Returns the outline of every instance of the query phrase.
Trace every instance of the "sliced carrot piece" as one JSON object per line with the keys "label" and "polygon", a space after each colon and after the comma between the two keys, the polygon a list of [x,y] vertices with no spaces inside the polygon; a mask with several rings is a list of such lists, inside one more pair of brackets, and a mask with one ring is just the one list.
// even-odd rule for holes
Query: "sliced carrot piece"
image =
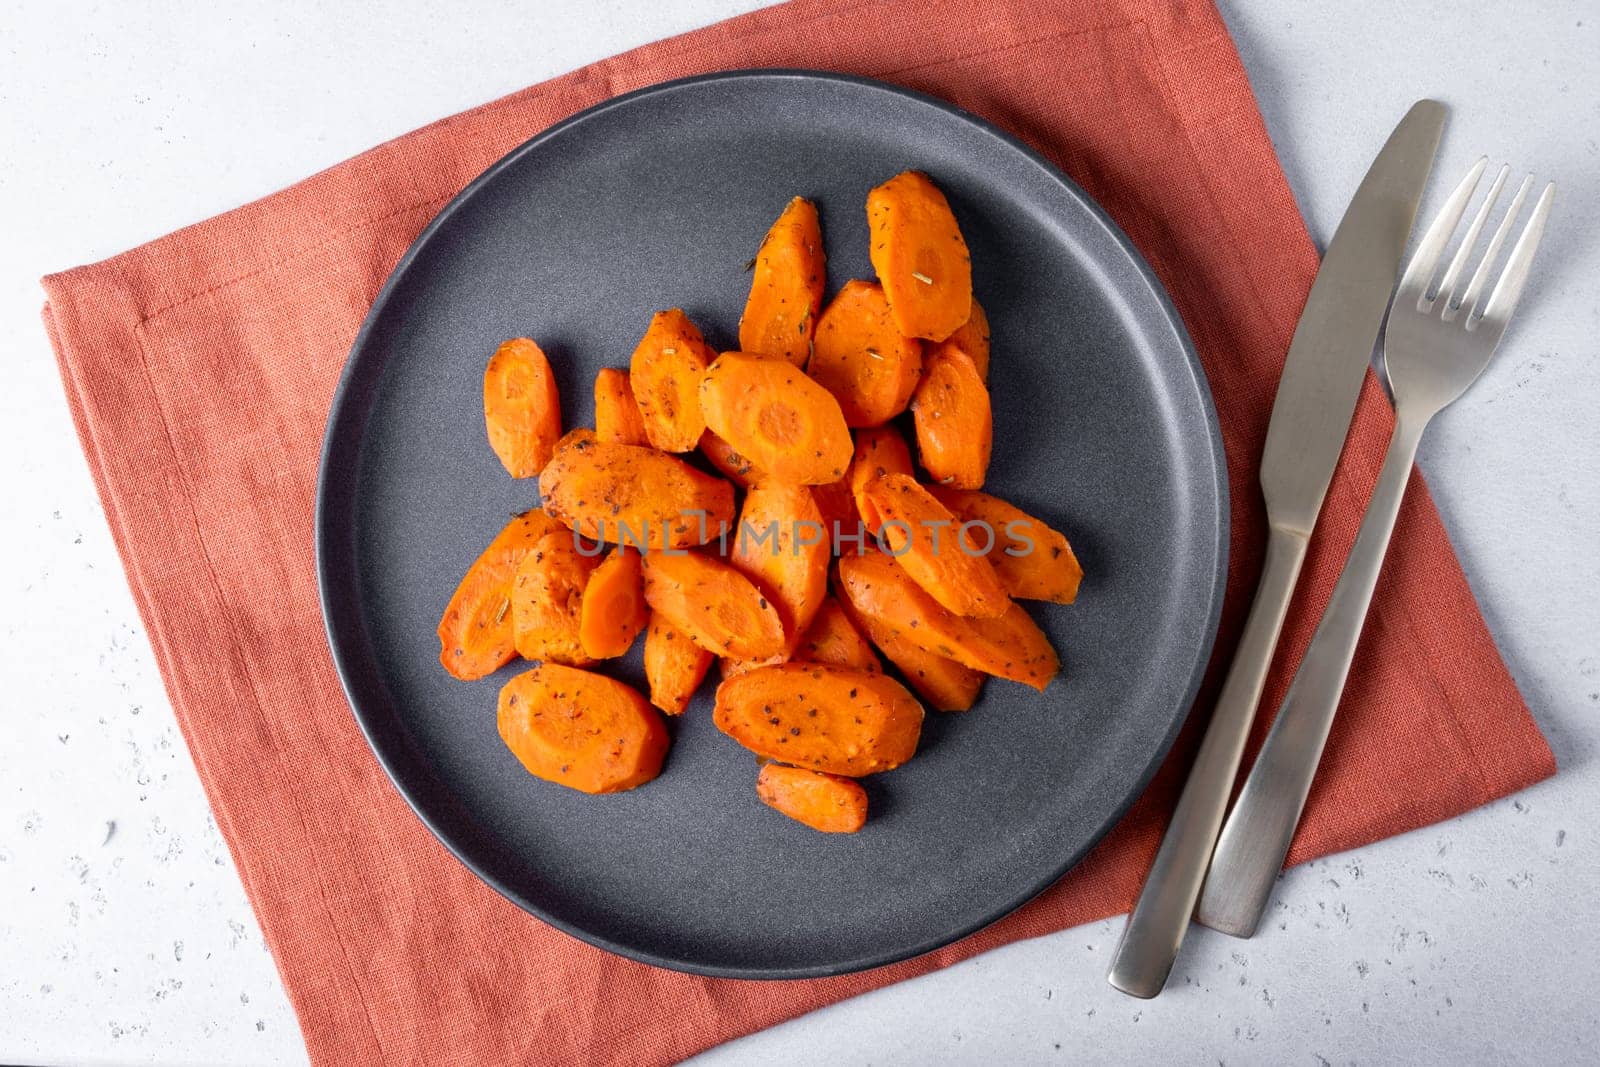
{"label": "sliced carrot piece", "polygon": [[739,325],[739,345],[743,351],[781,358],[796,366],[803,366],[807,360],[826,281],[826,269],[821,230],[815,205],[802,197],[794,197],[768,231],[755,258],[750,292]]}
{"label": "sliced carrot piece", "polygon": [[523,658],[586,667],[593,659],[585,653],[581,639],[581,606],[587,584],[597,562],[598,548],[584,548],[593,555],[581,554],[576,533],[559,527],[545,534],[520,561],[512,583],[511,612],[516,650]]}
{"label": "sliced carrot piece", "polygon": [[818,663],[789,663],[736,674],[720,683],[713,716],[717,727],[748,749],[763,756],[820,771],[854,777],[889,770],[909,760],[915,752],[923,719],[923,708],[901,684],[885,675]]}
{"label": "sliced carrot piece", "polygon": [[734,515],[734,489],[728,482],[698,470],[682,460],[648,448],[599,441],[591,431],[574,431],[566,436],[540,477],[540,491],[548,514],[593,540],[653,548],[689,546],[715,539],[723,525],[732,523]]}
{"label": "sliced carrot piece", "polygon": [[856,280],[848,281],[821,315],[806,372],[835,397],[850,427],[878,426],[904,411],[917,384],[922,364],[921,342],[902,336],[892,319],[881,287],[871,282]]}
{"label": "sliced carrot piece", "polygon": [[871,672],[883,669],[871,644],[860,633],[834,598],[826,597],[811,624],[802,635],[792,653],[785,653],[759,660],[737,660],[725,658],[720,660],[722,678],[726,678],[747,671],[791,661],[827,663]]}
{"label": "sliced carrot piece", "polygon": [[722,678],[729,678],[738,673],[792,661],[813,664],[829,664],[861,670],[883,670],[883,664],[840,605],[833,597],[826,597],[792,653],[783,653],[763,659],[722,659]]}
{"label": "sliced carrot piece", "polygon": [[930,706],[942,712],[968,711],[975,703],[986,675],[956,661],[924,650],[883,624],[856,612],[848,599],[841,596],[838,601],[842,609],[877,648],[900,672],[909,684]]}
{"label": "sliced carrot piece", "polygon": [[978,489],[984,482],[992,453],[993,427],[989,393],[971,359],[957,347],[946,345],[929,360],[911,403],[921,463],[937,483],[960,489]]}
{"label": "sliced carrot piece", "polygon": [[723,676],[787,661],[811,624],[826,596],[828,567],[832,554],[831,528],[813,497],[816,489],[764,480],[748,491],[728,561],[746,575],[778,606],[787,633],[786,647],[776,655],[754,660],[722,659],[721,670]]}
{"label": "sliced carrot piece", "polygon": [[789,662],[790,658],[786,652],[781,652],[775,655],[759,659],[736,659],[724,657],[718,658],[719,673],[723,679],[755,669]]}
{"label": "sliced carrot piece", "polygon": [[515,478],[536,476],[548,461],[561,431],[560,400],[553,372],[546,356],[536,343],[524,337],[504,341],[490,358],[484,374],[484,415],[489,444],[507,471]]}
{"label": "sliced carrot piece", "polygon": [[[824,528],[831,537],[836,529],[847,535],[856,534],[859,519],[847,473],[844,477],[832,482],[808,486],[821,515]],[[746,458],[709,430],[702,438],[700,449],[710,463],[739,488],[748,489],[763,477],[762,473]],[[909,451],[907,461],[909,470]]]}
{"label": "sliced carrot piece", "polygon": [[587,427],[579,426],[568,431],[558,439],[553,451],[552,458],[557,454],[570,447],[579,446],[585,447],[596,442],[598,438],[596,431]]}
{"label": "sliced carrot piece", "polygon": [[[1075,601],[1084,572],[1065,536],[1038,519],[992,494],[932,487],[933,494],[965,524],[977,524],[969,542],[976,548],[988,547],[987,556],[1009,594],[1015,598],[1040,600],[1069,604]],[[987,542],[984,530],[992,531],[992,543]]]}
{"label": "sliced carrot piece", "polygon": [[926,651],[955,660],[971,668],[1020,682],[1042,691],[1059,671],[1059,660],[1048,639],[1022,607],[1014,602],[1003,616],[993,619],[967,619],[943,608],[914,581],[896,561],[883,553],[872,551],[839,559],[839,588],[859,616],[872,619]]}
{"label": "sliced carrot piece", "polygon": [[708,429],[702,436],[699,446],[701,452],[714,467],[737,486],[747,490],[760,475],[750,460],[736,451],[725,441]]}
{"label": "sliced carrot piece", "polygon": [[969,319],[944,341],[925,347],[925,362],[938,353],[951,348],[960,350],[970,358],[982,380],[987,381],[990,361],[990,327],[986,314],[977,300],[973,299]]}
{"label": "sliced carrot piece", "polygon": [[706,426],[698,401],[699,382],[716,354],[682,310],[675,308],[656,313],[632,357],[630,381],[648,440],[653,447],[668,452],[685,452],[695,449]]}
{"label": "sliced carrot piece", "polygon": [[501,689],[497,709],[498,730],[503,741],[531,775],[590,794],[613,793],[634,788],[658,776],[670,742],[660,715],[634,689],[609,677],[548,662],[517,675]]}
{"label": "sliced carrot piece", "polygon": [[757,793],[760,800],[769,807],[817,831],[828,833],[856,833],[865,824],[867,813],[867,796],[862,786],[850,778],[768,762],[760,770],[757,781]]}
{"label": "sliced carrot piece", "polygon": [[804,485],[829,483],[843,477],[850,458],[851,439],[838,403],[828,391],[787,362],[741,353],[725,353],[712,364],[701,383],[700,401],[708,427],[759,470],[780,481]]}
{"label": "sliced carrot piece", "polygon": [[[990,560],[969,550],[968,541],[960,537],[955,515],[907,474],[891,474],[873,480],[866,486],[866,498],[881,520],[880,537],[905,572],[944,608],[962,616],[992,619],[1004,614],[1012,604]],[[975,548],[988,548],[980,542]]]}
{"label": "sliced carrot piece", "polygon": [[970,319],[972,295],[970,253],[946,198],[928,176],[918,171],[905,171],[871,190],[867,199],[871,261],[891,307],[897,328],[907,336],[943,341]]}
{"label": "sliced carrot piece", "polygon": [[870,672],[881,671],[882,665],[868,640],[861,634],[837,600],[831,596],[826,597],[793,653],[793,661],[827,663]]}
{"label": "sliced carrot piece", "polygon": [[583,652],[592,659],[614,658],[625,654],[647,622],[650,613],[643,597],[641,560],[637,551],[619,546],[590,574],[582,596],[579,632]]}
{"label": "sliced carrot piece", "polygon": [[876,535],[880,527],[880,518],[867,497],[866,488],[872,480],[892,474],[913,475],[913,466],[909,449],[899,432],[891,426],[860,429],[856,435],[854,453],[848,476],[848,480],[857,510],[867,531]]}
{"label": "sliced carrot piece", "polygon": [[660,615],[652,613],[645,641],[643,660],[652,703],[670,716],[682,714],[716,656],[698,646],[684,633],[676,629]]}
{"label": "sliced carrot piece", "polygon": [[723,561],[693,552],[652,552],[644,559],[644,593],[651,609],[709,653],[739,659],[758,659],[777,654],[785,648],[785,634],[779,611],[745,575]]}
{"label": "sliced carrot piece", "polygon": [[511,603],[513,579],[522,560],[546,534],[562,527],[540,510],[535,509],[513,517],[471,565],[447,604],[438,626],[441,663],[450,674],[462,680],[474,680],[486,676],[512,660],[516,655]]}
{"label": "sliced carrot piece", "polygon": [[787,638],[785,651],[790,651],[814,618],[826,594],[832,544],[809,488],[767,479],[756,484],[746,495],[729,561],[777,605]]}
{"label": "sliced carrot piece", "polygon": [[[855,532],[858,516],[848,480],[848,471],[845,477],[829,483],[810,485],[810,490],[822,517],[824,528],[831,534],[836,523],[846,534]],[[700,450],[714,467],[736,485],[747,490],[764,476],[751,461],[736,451],[724,441],[709,430],[701,439]]]}
{"label": "sliced carrot piece", "polygon": [[597,373],[594,388],[596,438],[601,441],[631,445],[647,445],[649,442],[638,406],[633,395],[629,372],[616,368],[604,368]]}

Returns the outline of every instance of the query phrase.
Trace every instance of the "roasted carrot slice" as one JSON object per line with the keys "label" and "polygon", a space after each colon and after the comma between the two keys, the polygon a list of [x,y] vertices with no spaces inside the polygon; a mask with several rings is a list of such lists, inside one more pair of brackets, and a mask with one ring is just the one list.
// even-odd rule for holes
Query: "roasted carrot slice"
{"label": "roasted carrot slice", "polygon": [[[847,475],[831,483],[810,485],[811,491],[822,517],[824,527],[831,535],[835,522],[845,533],[855,533],[858,518]],[[736,451],[724,441],[708,430],[701,440],[700,451],[715,468],[740,488],[748,489],[764,476],[751,461]]]}
{"label": "roasted carrot slice", "polygon": [[734,352],[724,353],[711,365],[701,384],[700,401],[708,427],[759,470],[780,481],[804,485],[829,483],[843,477],[850,458],[851,439],[838,403],[830,393],[798,369],[781,360]]}
{"label": "roasted carrot slice", "polygon": [[755,484],[746,496],[737,531],[733,534],[728,561],[743,573],[778,607],[787,635],[785,647],[776,655],[754,660],[722,660],[722,676],[787,661],[826,597],[828,566],[831,559],[831,533],[808,487],[788,485],[767,479]]}
{"label": "roasted carrot slice", "polygon": [[743,351],[781,358],[796,366],[803,366],[807,360],[826,281],[825,257],[816,206],[802,197],[793,198],[769,230],[754,260],[751,288],[739,326],[739,345]]}
{"label": "roasted carrot slice", "polygon": [[897,328],[907,336],[943,341],[969,320],[972,297],[970,253],[943,192],[922,172],[905,171],[871,190],[867,199],[871,261],[891,307]]}
{"label": "roasted carrot slice", "polygon": [[450,674],[465,681],[484,677],[510,661],[516,655],[511,603],[513,580],[519,564],[545,534],[562,528],[542,511],[535,509],[513,517],[468,569],[443,612],[438,628],[441,663]]}
{"label": "roasted carrot slice", "polygon": [[[859,520],[847,470],[846,476],[830,483],[814,484],[809,487],[822,518],[824,529],[832,536],[836,528],[847,535],[855,535]],[[762,473],[746,458],[709,430],[702,438],[700,449],[710,463],[739,488],[748,489],[763,477]],[[909,471],[909,451],[907,461]]]}
{"label": "roasted carrot slice", "polygon": [[866,488],[872,480],[892,474],[913,475],[913,466],[909,449],[898,431],[890,426],[861,429],[856,433],[854,453],[848,477],[856,508],[867,531],[875,535],[879,532],[880,518],[867,498]]}
{"label": "roasted carrot slice", "polygon": [[975,298],[971,306],[971,314],[968,320],[944,341],[925,347],[924,354],[925,363],[937,353],[952,348],[963,352],[971,359],[981,379],[987,380],[990,358],[990,327],[985,312]]}
{"label": "roasted carrot slice", "polygon": [[579,445],[586,447],[599,439],[596,431],[587,427],[579,426],[570,430],[559,438],[554,448],[552,457],[569,447]]}
{"label": "roasted carrot slice", "polygon": [[649,443],[638,407],[633,395],[629,372],[616,368],[604,368],[597,373],[594,388],[596,438],[601,441],[631,445],[645,445]]}
{"label": "roasted carrot slice", "polygon": [[697,397],[700,380],[716,355],[682,310],[675,308],[656,313],[632,357],[630,381],[648,440],[653,447],[668,452],[685,452],[695,449],[706,426]]}
{"label": "roasted carrot slice", "polygon": [[993,427],[989,392],[971,359],[957,347],[946,345],[925,364],[923,377],[911,401],[920,459],[930,476],[939,484],[961,489],[978,489],[984,482],[992,453]]}
{"label": "roasted carrot slice", "polygon": [[986,555],[1012,598],[1042,600],[1070,605],[1075,600],[1084,573],[1065,536],[1042,521],[999,498],[983,492],[951,490],[933,486],[932,493],[966,525],[971,523],[976,531],[967,539],[974,548],[984,548],[986,531],[992,531],[993,539]]}
{"label": "roasted carrot slice", "polygon": [[497,712],[498,728],[503,741],[531,775],[587,793],[612,793],[634,788],[657,777],[670,743],[663,721],[638,692],[623,683],[593,672],[547,663],[517,675],[500,690]]}
{"label": "roasted carrot slice", "polygon": [[826,594],[831,550],[830,541],[809,488],[767,479],[756,484],[746,495],[729,561],[776,604],[788,638],[785,651],[791,650],[814,618]]}
{"label": "roasted carrot slice", "polygon": [[659,615],[652,613],[645,641],[643,660],[652,703],[670,716],[682,714],[716,656],[701,648]]}
{"label": "roasted carrot slice", "polygon": [[718,664],[721,677],[725,679],[734,675],[763,667],[778,665],[789,661],[790,657],[786,651],[760,659],[736,659],[724,657],[718,658]]}
{"label": "roasted carrot slice", "polygon": [[862,786],[850,778],[768,762],[759,770],[756,793],[762,802],[777,811],[813,829],[827,833],[856,833],[865,824],[867,813],[867,796]]}
{"label": "roasted carrot slice", "polygon": [[651,609],[709,653],[736,659],[759,659],[780,653],[785,647],[785,632],[777,607],[744,575],[723,561],[692,552],[651,552],[644,560],[644,593]]}
{"label": "roasted carrot slice", "polygon": [[883,624],[856,612],[848,599],[841,596],[837,602],[859,629],[898,669],[911,687],[932,707],[942,712],[958,712],[968,710],[974,705],[986,675],[955,661],[924,650]]}
{"label": "roasted carrot slice", "polygon": [[737,486],[747,490],[760,475],[750,460],[736,451],[725,441],[708,429],[702,436],[699,446],[701,452],[714,467]]}
{"label": "roasted carrot slice", "polygon": [[754,753],[798,766],[853,777],[889,770],[906,762],[915,753],[924,713],[916,699],[898,682],[885,675],[818,663],[790,663],[739,673],[723,681],[717,689],[714,720],[718,728]]}
{"label": "roasted carrot slice", "polygon": [[639,553],[626,547],[618,547],[592,571],[584,588],[581,605],[579,634],[583,652],[592,659],[605,659],[624,655],[648,620],[649,612],[643,596],[641,563]]}
{"label": "roasted carrot slice", "polygon": [[891,474],[873,480],[866,486],[866,499],[881,521],[880,538],[907,574],[944,608],[962,616],[993,619],[1006,613],[1011,603],[1005,589],[989,560],[971,548],[989,549],[984,543],[969,547],[969,540],[960,537],[955,515],[907,474]]}
{"label": "roasted carrot slice", "polygon": [[904,411],[917,384],[923,363],[921,342],[902,336],[891,316],[881,287],[871,282],[856,280],[848,281],[821,315],[806,372],[835,397],[850,427],[878,426]]}
{"label": "roasted carrot slice", "polygon": [[597,563],[598,548],[590,556],[580,551],[576,533],[558,526],[540,538],[519,564],[512,583],[511,612],[516,650],[523,658],[586,667],[593,659],[585,653],[581,639],[581,606],[588,581]]}
{"label": "roasted carrot slice", "polygon": [[733,488],[728,482],[698,470],[682,460],[650,448],[598,441],[591,431],[568,433],[540,477],[540,491],[548,514],[593,540],[654,548],[702,544],[717,537],[723,524],[731,524],[734,514]]}
{"label": "roasted carrot slice", "polygon": [[536,343],[524,337],[503,342],[488,361],[484,377],[484,413],[489,444],[510,475],[520,478],[536,476],[548,461],[562,430],[559,395],[550,362]]}
{"label": "roasted carrot slice", "polygon": [[987,673],[1017,681],[1043,690],[1059,671],[1059,660],[1047,637],[1022,607],[1014,602],[1004,615],[993,619],[967,619],[943,608],[914,581],[896,561],[881,552],[872,551],[839,559],[839,588],[859,616],[870,618],[924,650]]}
{"label": "roasted carrot slice", "polygon": [[793,653],[792,659],[797,662],[815,662],[832,664],[870,672],[881,671],[881,663],[868,640],[861,634],[837,600],[832,597],[826,597]]}
{"label": "roasted carrot slice", "polygon": [[[827,663],[870,672],[881,670],[882,665],[873,647],[837,599],[828,595],[823,601],[810,625],[804,632],[792,652],[761,660],[720,660],[723,678],[747,671],[788,661]],[[981,683],[982,676],[948,660],[951,668],[970,675]],[[919,656],[928,655],[913,647],[913,651]]]}

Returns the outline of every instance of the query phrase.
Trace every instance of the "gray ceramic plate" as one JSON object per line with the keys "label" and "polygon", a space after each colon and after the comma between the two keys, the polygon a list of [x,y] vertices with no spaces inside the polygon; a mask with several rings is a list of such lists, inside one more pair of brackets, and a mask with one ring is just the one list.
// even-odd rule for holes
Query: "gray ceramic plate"
{"label": "gray ceramic plate", "polygon": [[[714,975],[765,978],[829,975],[885,964],[934,949],[998,919],[1050,885],[1108,830],[1147,783],[1188,710],[1211,646],[1225,572],[1226,488],[1222,450],[1206,383],[1179,319],[1138,252],[1078,187],[1019,142],[949,105],[884,84],[813,72],[759,71],[708,76],[649,88],[602,104],[542,133],[494,165],[442,211],[398,264],[357,338],[328,422],[318,500],[318,565],[327,631],[351,704],[378,758],[419,816],[463,862],[519,906],[585,941],[653,964]],[[734,347],[750,258],[772,218],[797,193],[821,206],[832,293],[847,278],[870,277],[863,198],[872,185],[913,166],[931,174],[948,195],[971,247],[976,291],[992,319],[996,442],[989,487],[1066,531],[1089,575],[1075,606],[1033,606],[1063,656],[1064,676],[1044,694],[995,679],[970,714],[929,716],[916,760],[867,782],[873,815],[857,836],[822,836],[763,807],[755,797],[755,759],[712,726],[709,685],[673,728],[674,746],[660,779],[621,796],[587,797],[530,777],[497,739],[495,693],[519,665],[476,683],[454,681],[438,666],[435,623],[458,578],[511,513],[535,503],[536,485],[508,479],[485,442],[481,408],[481,370],[499,340],[532,335],[555,363],[568,425],[592,425],[592,380],[600,366],[625,365],[653,310],[682,305],[718,348]],[[616,673],[640,682],[638,647]]]}

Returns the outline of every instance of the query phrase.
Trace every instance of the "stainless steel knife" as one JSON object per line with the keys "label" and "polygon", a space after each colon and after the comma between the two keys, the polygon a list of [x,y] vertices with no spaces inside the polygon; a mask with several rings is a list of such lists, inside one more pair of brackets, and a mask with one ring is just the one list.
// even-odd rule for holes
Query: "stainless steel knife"
{"label": "stainless steel knife", "polygon": [[1114,956],[1108,979],[1113,986],[1136,997],[1155,997],[1164,986],[1189,923],[1211,858],[1261,691],[1314,526],[1342,447],[1442,132],[1446,109],[1434,100],[1418,101],[1399,123],[1369,169],[1328,246],[1291,343],[1272,412],[1260,473],[1269,526],[1265,560],[1254,600],[1215,709],[1171,821]]}

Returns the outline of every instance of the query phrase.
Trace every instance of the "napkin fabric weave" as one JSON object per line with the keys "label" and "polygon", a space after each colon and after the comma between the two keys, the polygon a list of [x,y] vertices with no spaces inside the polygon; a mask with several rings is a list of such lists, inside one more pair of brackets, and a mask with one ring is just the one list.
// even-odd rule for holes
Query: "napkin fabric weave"
{"label": "napkin fabric weave", "polygon": [[[1281,363],[1319,262],[1274,155],[1233,44],[1210,0],[798,0],[617,56],[404,136],[273,195],[109,260],[48,277],[46,318],[79,435],[179,722],[317,1063],[665,1063],[848,996],[1008,943],[1126,910],[1148,865],[1196,738],[1192,722],[1161,774],[1122,824],[1063,881],[1008,918],[946,950],[877,971],[825,980],[761,983],[706,979],[648,967],[598,951],[525,915],[476,879],[430,836],[385,778],[344,703],[321,628],[313,565],[313,497],[319,445],[332,393],[356,330],[394,262],[436,211],[492,161],[547,126],[605,98],[665,79],[738,66],[814,67],[885,79],[943,97],[1021,136],[1076,179],[1125,229],[1167,286],[1199,350],[1217,400],[1232,483],[1232,573],[1204,710],[1239,631],[1261,560],[1264,517],[1254,480]],[[1553,773],[1553,759],[1492,644],[1424,485],[1413,479],[1344,702],[1290,859],[1297,863],[1453,816]],[[1391,416],[1369,380],[1262,706],[1276,707],[1346,555],[1381,459]]]}

